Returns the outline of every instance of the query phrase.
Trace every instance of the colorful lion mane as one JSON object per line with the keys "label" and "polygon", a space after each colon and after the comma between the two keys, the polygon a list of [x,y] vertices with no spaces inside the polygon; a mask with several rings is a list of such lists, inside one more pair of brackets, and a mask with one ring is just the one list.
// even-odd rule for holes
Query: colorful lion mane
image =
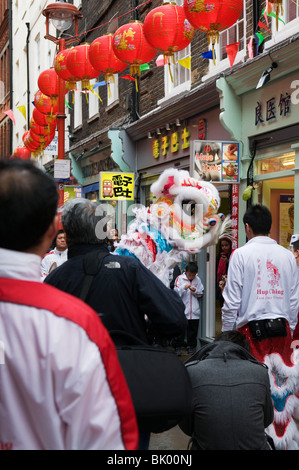
{"label": "colorful lion mane", "polygon": [[151,185],[151,192],[156,200],[148,207],[141,206],[135,209],[135,219],[129,226],[127,234],[122,236],[120,242],[116,244],[117,248],[115,254],[134,256],[138,259],[162,280],[165,284],[169,286],[169,270],[192,254],[198,253],[201,249],[218,243],[220,236],[224,236],[230,225],[229,217],[225,218],[223,214],[219,214],[220,200],[219,193],[213,184],[190,177],[187,170],[168,169],[163,172],[156,182]]}

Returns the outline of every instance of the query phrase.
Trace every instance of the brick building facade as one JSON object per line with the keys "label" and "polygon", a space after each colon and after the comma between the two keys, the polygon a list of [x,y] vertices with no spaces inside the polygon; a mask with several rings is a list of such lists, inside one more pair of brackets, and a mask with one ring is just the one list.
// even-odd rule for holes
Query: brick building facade
{"label": "brick building facade", "polygon": [[1,0],[0,3],[0,159],[7,159],[10,155],[10,132],[11,122],[8,116],[3,112],[10,109],[10,72],[9,41],[9,4],[8,0]]}

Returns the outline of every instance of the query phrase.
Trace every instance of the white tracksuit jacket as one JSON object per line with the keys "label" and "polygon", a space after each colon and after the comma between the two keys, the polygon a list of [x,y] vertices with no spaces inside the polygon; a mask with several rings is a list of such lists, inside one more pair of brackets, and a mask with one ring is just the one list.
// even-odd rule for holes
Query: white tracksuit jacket
{"label": "white tracksuit jacket", "polygon": [[68,249],[67,249],[63,251],[58,251],[55,247],[54,249],[47,253],[46,254],[42,260],[41,265],[41,271],[42,281],[49,273],[50,269],[54,262],[55,263],[56,263],[57,268],[58,267],[62,264],[68,259],[67,255],[68,253]]}
{"label": "white tracksuit jacket", "polygon": [[[117,354],[108,334],[95,312],[78,299],[45,284],[40,281],[40,256],[0,249],[0,449],[43,450],[60,450],[89,449],[96,450],[111,449],[115,450],[136,449],[138,445],[138,433],[134,411],[129,392],[117,359]],[[23,303],[24,295],[28,298]]]}
{"label": "white tracksuit jacket", "polygon": [[[187,277],[186,272],[176,278],[174,289],[180,296],[185,305],[185,315],[188,320],[195,319],[199,319],[200,315],[200,306],[198,300],[202,296],[204,292],[204,288],[202,283],[199,277],[197,275],[191,282]],[[191,286],[196,288],[196,291],[193,292],[189,289],[185,289],[185,284],[191,284]]]}
{"label": "white tracksuit jacket", "polygon": [[224,302],[222,309],[222,331],[233,330],[236,322],[236,328],[242,327],[250,321],[268,318],[286,318],[292,331],[296,327],[299,304],[299,281],[296,263],[294,256],[290,251],[280,245],[274,240],[266,236],[259,236],[251,239],[242,247],[235,250],[230,259],[226,284],[223,292]]}

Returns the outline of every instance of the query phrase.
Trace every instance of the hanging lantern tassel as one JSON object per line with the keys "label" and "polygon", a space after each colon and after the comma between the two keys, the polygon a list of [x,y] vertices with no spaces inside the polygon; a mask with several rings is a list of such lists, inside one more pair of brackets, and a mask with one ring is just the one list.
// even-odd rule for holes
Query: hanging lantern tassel
{"label": "hanging lantern tassel", "polygon": [[115,81],[113,73],[106,73],[105,76],[105,82],[107,83],[108,89],[108,95],[110,99],[111,97],[111,92],[110,83],[115,83]]}
{"label": "hanging lantern tassel", "polygon": [[215,55],[215,51],[214,46],[216,42],[219,43],[219,32],[214,30],[212,30],[207,33],[207,35],[209,44],[212,43],[212,48],[213,60],[213,64],[216,65]]}
{"label": "hanging lantern tassel", "polygon": [[138,77],[139,77],[141,73],[140,70],[140,66],[136,64],[131,64],[130,67],[130,75],[135,78],[135,83],[136,91],[138,94]]}
{"label": "hanging lantern tassel", "polygon": [[276,17],[276,28],[278,31],[278,27],[279,15],[283,15],[283,7],[282,0],[273,0],[275,13]]}

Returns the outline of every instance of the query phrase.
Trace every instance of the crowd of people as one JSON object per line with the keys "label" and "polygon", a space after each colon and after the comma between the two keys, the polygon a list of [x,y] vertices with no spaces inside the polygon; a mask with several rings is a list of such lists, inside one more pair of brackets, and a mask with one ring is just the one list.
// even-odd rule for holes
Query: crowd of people
{"label": "crowd of people", "polygon": [[179,356],[182,347],[186,346],[190,356],[185,363],[193,393],[193,411],[180,422],[181,429],[191,437],[191,450],[227,449],[262,450],[275,448],[273,442],[265,430],[274,420],[274,410],[265,355],[279,351],[288,366],[290,361],[291,341],[298,336],[299,284],[299,235],[293,235],[289,251],[269,237],[272,221],[271,213],[266,207],[259,205],[250,206],[243,218],[248,243],[232,252],[229,237],[221,240],[216,269],[217,297],[222,305],[222,333],[211,343],[198,349],[199,300],[204,294],[204,286],[198,275],[197,263],[189,261],[183,273],[177,275],[172,289],[167,287],[137,259],[112,253],[119,236],[114,230],[108,241],[96,238],[97,204],[86,199],[73,199],[65,205],[62,215],[63,230],[57,232],[57,190],[54,181],[29,161],[0,162],[0,216],[6,223],[0,225],[0,339],[4,349],[5,368],[0,366],[0,440],[3,449],[96,449],[131,450],[148,449],[149,436],[139,431],[133,402],[109,332],[126,331],[149,345],[149,330],[153,336],[170,340]]}

